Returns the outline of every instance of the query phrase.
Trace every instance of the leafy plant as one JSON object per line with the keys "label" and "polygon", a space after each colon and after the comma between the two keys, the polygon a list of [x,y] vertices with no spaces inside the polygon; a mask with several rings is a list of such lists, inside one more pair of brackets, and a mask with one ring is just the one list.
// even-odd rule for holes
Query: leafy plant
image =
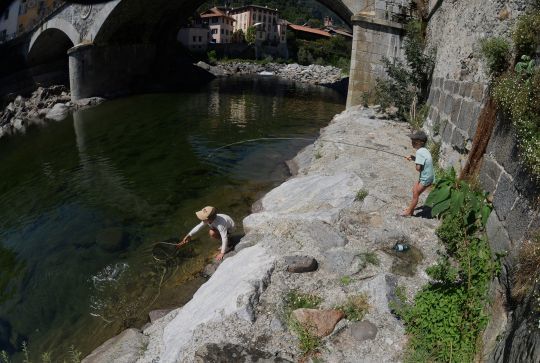
{"label": "leafy plant", "polygon": [[487,193],[476,192],[471,189],[465,180],[459,180],[456,176],[455,170],[452,167],[447,173],[436,182],[434,188],[429,195],[425,203],[427,206],[432,207],[432,215],[440,217],[449,214],[463,219],[464,223],[475,229],[484,227],[491,212],[492,208],[486,201]]}
{"label": "leafy plant", "polygon": [[486,62],[490,75],[497,76],[503,73],[508,67],[510,60],[511,56],[510,45],[508,41],[503,38],[497,37],[485,39],[481,40],[481,51],[482,55]]}
{"label": "leafy plant", "polygon": [[365,189],[361,189],[356,193],[354,201],[362,201],[368,196],[369,192],[369,191]]}
{"label": "leafy plant", "polygon": [[339,306],[335,309],[342,311],[348,320],[353,321],[358,321],[362,320],[369,310],[370,306],[367,295],[365,294],[362,294],[350,297],[349,297],[344,305]]}
{"label": "leafy plant", "polygon": [[516,73],[527,79],[529,79],[534,73],[535,65],[535,61],[530,57],[526,55],[522,55],[521,57],[521,61],[520,61],[516,64],[515,69]]}
{"label": "leafy plant", "polygon": [[351,277],[349,276],[343,276],[342,278],[341,276],[340,283],[345,286],[349,285],[352,281]]}
{"label": "leafy plant", "polygon": [[484,228],[486,220],[491,208],[485,199],[485,194],[475,189],[462,180],[457,180],[454,169],[449,169],[441,178],[428,198],[434,212],[444,219],[436,232],[446,246],[446,252],[442,253],[436,265],[429,267],[426,271],[434,281],[420,290],[416,295],[413,304],[403,304],[398,312],[405,323],[407,332],[410,338],[405,361],[409,362],[424,361],[445,361],[468,362],[473,361],[476,353],[478,338],[487,323],[486,305],[488,288],[493,275],[498,271],[500,265],[498,261],[492,259]]}

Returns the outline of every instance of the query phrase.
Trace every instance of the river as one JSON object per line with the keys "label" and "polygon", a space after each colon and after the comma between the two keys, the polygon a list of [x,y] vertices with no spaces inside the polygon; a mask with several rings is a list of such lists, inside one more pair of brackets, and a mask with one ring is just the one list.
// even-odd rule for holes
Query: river
{"label": "river", "polygon": [[21,344],[27,342],[31,358],[37,362],[42,353],[50,352],[53,362],[65,358],[72,346],[84,356],[106,340],[129,327],[142,327],[147,321],[148,311],[177,307],[187,302],[204,280],[199,273],[216,252],[219,243],[210,240],[205,230],[182,251],[174,264],[163,265],[154,260],[151,249],[156,241],[177,239],[188,231],[198,222],[193,212],[208,204],[233,217],[239,226],[237,234],[241,235],[241,221],[249,213],[251,204],[289,175],[285,162],[311,141],[301,139],[283,140],[262,140],[236,144],[214,151],[219,147],[244,140],[262,138],[314,138],[333,116],[344,109],[344,98],[328,88],[300,84],[267,77],[239,77],[216,80],[190,92],[140,95],[110,101],[93,108],[76,112],[66,120],[31,129],[26,134],[0,139],[0,349],[8,352],[14,361],[22,361]]}

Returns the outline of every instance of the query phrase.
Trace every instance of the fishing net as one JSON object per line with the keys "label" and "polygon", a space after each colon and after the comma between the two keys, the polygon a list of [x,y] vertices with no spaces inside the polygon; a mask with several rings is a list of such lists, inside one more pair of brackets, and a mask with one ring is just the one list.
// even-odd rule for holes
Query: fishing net
{"label": "fishing net", "polygon": [[152,256],[155,261],[162,264],[168,264],[172,263],[176,261],[185,254],[187,246],[177,247],[177,243],[179,242],[179,238],[172,238],[167,240],[155,242],[152,247]]}

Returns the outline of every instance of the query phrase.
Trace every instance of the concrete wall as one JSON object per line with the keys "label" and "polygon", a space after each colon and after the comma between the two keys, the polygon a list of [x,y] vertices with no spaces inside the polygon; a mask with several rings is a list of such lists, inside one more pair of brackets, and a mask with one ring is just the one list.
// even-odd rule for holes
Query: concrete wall
{"label": "concrete wall", "polygon": [[381,58],[386,57],[392,60],[401,56],[401,45],[403,33],[403,25],[385,20],[371,17],[357,16],[352,16],[353,28],[353,36],[350,75],[349,86],[347,100],[347,107],[362,104],[363,102],[364,93],[368,92],[374,87],[377,78],[382,78],[386,77]]}

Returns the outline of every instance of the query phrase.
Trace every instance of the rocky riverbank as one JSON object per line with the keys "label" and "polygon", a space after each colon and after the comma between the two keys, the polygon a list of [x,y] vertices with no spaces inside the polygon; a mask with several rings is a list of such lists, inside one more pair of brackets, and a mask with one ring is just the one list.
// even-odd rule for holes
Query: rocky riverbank
{"label": "rocky riverbank", "polygon": [[[410,299],[428,279],[423,270],[436,260],[439,244],[434,233],[438,221],[421,217],[403,218],[396,215],[409,201],[412,182],[417,177],[413,164],[394,154],[407,155],[411,153],[406,124],[374,119],[374,111],[355,107],[336,116],[314,144],[304,149],[290,164],[296,175],[270,192],[254,206],[253,213],[243,220],[246,235],[187,304],[156,319],[145,330],[128,329],[94,351],[84,362],[171,362],[258,361],[292,362],[306,359],[301,348],[302,340],[291,330],[286,317],[287,298],[291,293],[315,296],[320,303],[316,309],[292,312],[299,320],[306,319],[320,337],[317,357],[324,362],[358,362],[358,357],[367,362],[400,362],[406,339],[402,324],[392,313],[392,302],[399,302],[397,290],[400,286]],[[366,314],[359,322],[335,308],[362,295],[370,305]],[[408,252],[396,252],[392,248],[397,241],[412,246]]]}
{"label": "rocky riverbank", "polygon": [[307,66],[296,64],[287,64],[273,63],[261,64],[242,62],[219,63],[213,66],[200,61],[197,65],[202,68],[217,76],[246,75],[252,75],[256,74],[263,75],[273,75],[281,78],[305,83],[323,85],[332,85],[340,82],[347,76],[342,73],[341,69],[330,66],[323,66],[314,64]]}
{"label": "rocky riverbank", "polygon": [[72,103],[69,91],[65,86],[58,85],[47,87],[39,87],[27,98],[19,95],[0,112],[0,139],[4,136],[16,133],[24,133],[29,126],[34,125],[41,125],[48,121],[60,121],[67,117],[69,113],[74,110],[93,106],[103,102],[104,98],[95,97],[79,100]]}

